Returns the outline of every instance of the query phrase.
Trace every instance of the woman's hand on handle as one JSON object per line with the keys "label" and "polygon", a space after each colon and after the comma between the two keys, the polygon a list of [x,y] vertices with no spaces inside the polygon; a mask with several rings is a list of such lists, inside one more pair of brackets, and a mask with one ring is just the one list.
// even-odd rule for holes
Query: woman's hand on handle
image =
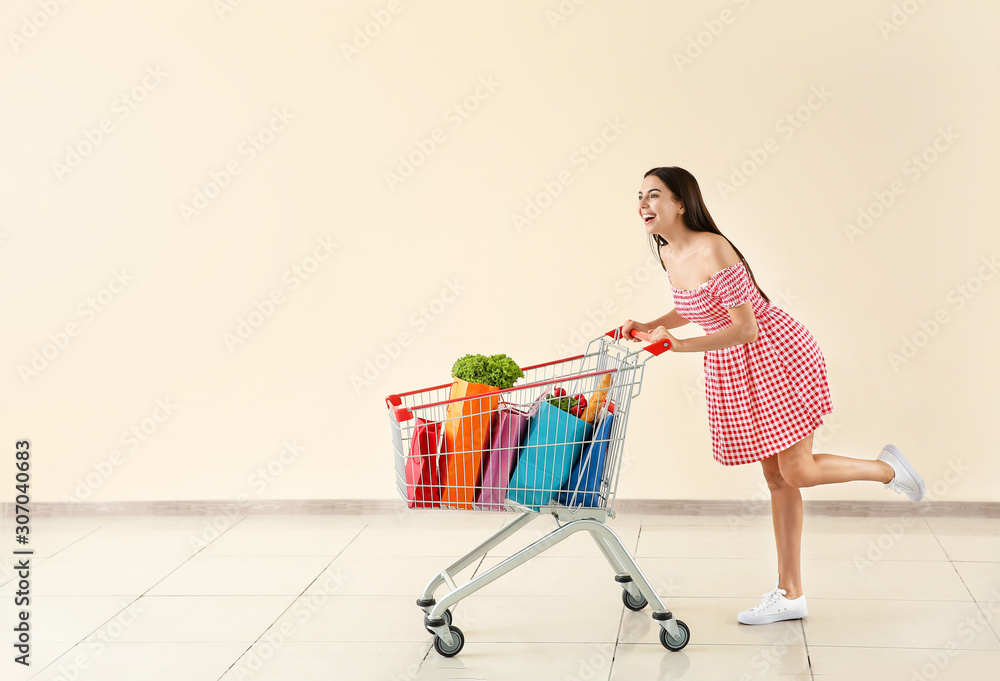
{"label": "woman's hand on handle", "polygon": [[627,340],[634,341],[638,341],[639,339],[632,337],[632,331],[634,330],[644,332],[649,332],[649,325],[629,319],[622,326],[622,336]]}
{"label": "woman's hand on handle", "polygon": [[675,351],[679,351],[678,348],[680,341],[671,335],[663,325],[654,328],[648,331],[650,342],[654,342],[666,340],[670,340],[670,350]]}

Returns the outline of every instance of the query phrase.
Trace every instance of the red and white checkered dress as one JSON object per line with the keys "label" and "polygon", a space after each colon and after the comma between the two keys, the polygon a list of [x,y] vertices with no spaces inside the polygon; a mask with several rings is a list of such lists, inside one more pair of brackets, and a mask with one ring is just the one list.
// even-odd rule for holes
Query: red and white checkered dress
{"label": "red and white checkered dress", "polygon": [[727,310],[751,301],[758,327],[758,336],[755,342],[704,352],[705,390],[715,459],[724,465],[754,463],[783,450],[812,433],[822,422],[822,417],[832,412],[825,361],[818,345],[808,330],[786,312],[764,300],[754,285],[744,265],[740,262],[716,273],[696,290],[680,290],[672,287],[676,310],[682,317],[701,326],[708,335],[730,326],[732,322]]}

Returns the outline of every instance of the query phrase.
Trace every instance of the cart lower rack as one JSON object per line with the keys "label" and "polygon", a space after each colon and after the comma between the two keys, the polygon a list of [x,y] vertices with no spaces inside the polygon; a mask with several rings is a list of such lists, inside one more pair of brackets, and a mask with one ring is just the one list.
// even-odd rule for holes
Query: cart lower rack
{"label": "cart lower rack", "polygon": [[[424,627],[434,635],[434,648],[443,656],[455,656],[465,643],[463,632],[452,623],[451,606],[579,531],[590,534],[622,588],[624,606],[637,611],[652,603],[652,617],[660,626],[660,641],[669,651],[685,648],[691,636],[687,625],[673,617],[618,536],[605,523],[614,516],[614,505],[631,400],[639,395],[646,360],[669,349],[669,341],[659,341],[634,351],[621,342],[621,328],[591,341],[584,354],[523,368],[524,379],[512,388],[497,389],[459,381],[387,397],[393,444],[397,488],[411,508],[437,508],[518,514],[499,531],[430,580],[416,603],[424,612]],[[558,528],[460,586],[454,578],[541,514],[552,515]],[[448,590],[439,597],[434,596],[443,586]]]}

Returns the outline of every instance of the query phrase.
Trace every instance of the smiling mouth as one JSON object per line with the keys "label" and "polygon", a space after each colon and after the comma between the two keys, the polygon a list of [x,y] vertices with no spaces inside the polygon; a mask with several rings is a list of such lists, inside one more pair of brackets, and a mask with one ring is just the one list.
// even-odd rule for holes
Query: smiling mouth
{"label": "smiling mouth", "polygon": [[656,216],[655,214],[643,214],[642,216],[645,224],[649,225],[648,224],[654,220]]}

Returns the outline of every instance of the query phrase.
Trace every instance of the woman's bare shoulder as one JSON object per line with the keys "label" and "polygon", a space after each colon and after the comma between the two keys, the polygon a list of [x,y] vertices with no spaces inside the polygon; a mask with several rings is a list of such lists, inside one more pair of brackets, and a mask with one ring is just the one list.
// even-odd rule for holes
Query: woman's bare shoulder
{"label": "woman's bare shoulder", "polygon": [[701,238],[703,260],[707,268],[714,272],[730,267],[738,263],[741,259],[732,245],[723,235],[705,232]]}

